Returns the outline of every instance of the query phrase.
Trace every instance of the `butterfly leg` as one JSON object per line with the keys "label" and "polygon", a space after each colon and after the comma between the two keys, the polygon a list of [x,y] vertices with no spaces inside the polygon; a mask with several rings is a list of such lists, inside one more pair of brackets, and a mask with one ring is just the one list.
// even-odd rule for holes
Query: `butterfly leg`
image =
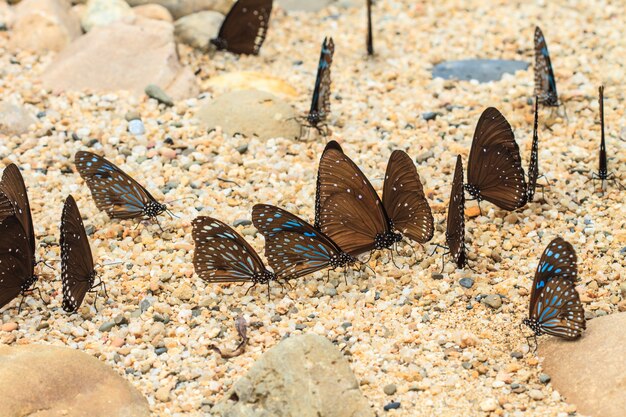
{"label": "butterfly leg", "polygon": [[18,309],[18,316],[21,312],[22,306],[25,298],[25,294],[23,293],[22,293],[22,297],[19,304]]}
{"label": "butterfly leg", "polygon": [[391,249],[390,254],[392,262],[396,268],[401,269],[401,265],[400,267],[395,261],[393,253],[393,249],[392,251]]}

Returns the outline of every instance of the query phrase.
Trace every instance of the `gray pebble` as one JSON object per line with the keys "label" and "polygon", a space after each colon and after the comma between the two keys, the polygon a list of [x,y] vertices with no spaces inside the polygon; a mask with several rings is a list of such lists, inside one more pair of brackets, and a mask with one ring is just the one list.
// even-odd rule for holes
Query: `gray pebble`
{"label": "gray pebble", "polygon": [[275,315],[271,317],[271,322],[280,322],[282,319],[283,318],[279,315]]}
{"label": "gray pebble", "polygon": [[167,347],[159,347],[155,349],[155,353],[158,355],[160,355],[167,352]]}
{"label": "gray pebble", "polygon": [[247,152],[248,148],[248,144],[244,144],[237,147],[236,148],[237,151],[241,154],[243,154]]}
{"label": "gray pebble", "polygon": [[469,362],[463,362],[462,365],[463,368],[467,370],[471,369],[472,368],[472,364]]}
{"label": "gray pebble", "polygon": [[397,392],[397,388],[395,384],[387,384],[383,389],[384,393],[387,395],[393,395]]}
{"label": "gray pebble", "polygon": [[460,285],[465,288],[470,288],[473,286],[474,282],[475,281],[471,278],[465,277],[467,278],[462,278],[459,282]]}
{"label": "gray pebble", "polygon": [[123,315],[119,315],[114,318],[114,320],[115,324],[119,326],[123,325],[128,324],[128,320]]}
{"label": "gray pebble", "polygon": [[541,373],[539,376],[539,378],[540,382],[546,384],[550,382],[551,381],[551,377],[548,375],[544,373]]}
{"label": "gray pebble", "polygon": [[514,393],[522,393],[526,391],[526,387],[523,385],[516,383],[512,384],[511,383],[511,388]]}
{"label": "gray pebble", "polygon": [[135,119],[128,122],[128,131],[132,134],[136,136],[142,135],[145,133],[145,129],[144,125],[142,121],[138,119]]}
{"label": "gray pebble", "polygon": [[298,330],[304,330],[308,327],[305,324],[299,323],[295,325],[295,329]]}
{"label": "gray pebble", "polygon": [[136,111],[132,110],[125,114],[125,119],[129,122],[133,120],[140,120],[141,118],[140,113]]}
{"label": "gray pebble", "polygon": [[145,89],[145,93],[151,98],[155,99],[161,103],[169,106],[173,106],[174,104],[173,100],[158,86],[154,84],[149,84]]}
{"label": "gray pebble", "polygon": [[324,292],[325,292],[325,294],[332,297],[337,295],[337,290],[333,287],[329,288],[326,288]]}
{"label": "gray pebble", "polygon": [[343,322],[341,326],[345,329],[346,329],[352,326],[352,323],[350,322]]}
{"label": "gray pebble", "polygon": [[425,112],[423,113],[422,114],[422,118],[427,121],[433,120],[437,119],[435,118],[441,114],[437,112]]}
{"label": "gray pebble", "polygon": [[496,294],[490,294],[486,296],[480,301],[483,303],[494,309],[496,309],[500,308],[502,304],[502,300],[500,296]]}
{"label": "gray pebble", "polygon": [[140,309],[142,313],[146,311],[150,308],[151,304],[151,300],[147,299],[149,298],[145,298],[141,301],[140,305]]}
{"label": "gray pebble", "polygon": [[431,278],[435,280],[440,280],[444,278],[443,274],[439,273],[432,273],[431,276]]}
{"label": "gray pebble", "polygon": [[248,219],[238,219],[233,222],[233,226],[237,227],[240,226],[248,226],[252,224],[252,221]]}
{"label": "gray pebble", "polygon": [[115,322],[109,321],[111,322],[106,322],[102,324],[99,328],[99,331],[102,332],[107,332],[111,330],[116,325]]}
{"label": "gray pebble", "polygon": [[384,407],[385,412],[386,411],[394,409],[399,409],[401,405],[401,403],[399,402],[392,402],[388,404],[387,403]]}
{"label": "gray pebble", "polygon": [[92,236],[95,232],[95,227],[92,225],[88,225],[84,227],[86,228],[85,229],[86,233],[88,236]]}
{"label": "gray pebble", "polygon": [[523,353],[515,351],[510,354],[510,355],[512,358],[521,359],[523,358]]}

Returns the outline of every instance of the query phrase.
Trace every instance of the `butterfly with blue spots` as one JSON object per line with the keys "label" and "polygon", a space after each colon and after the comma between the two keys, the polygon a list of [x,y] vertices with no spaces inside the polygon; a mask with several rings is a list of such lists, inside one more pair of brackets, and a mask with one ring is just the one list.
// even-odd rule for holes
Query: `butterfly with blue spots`
{"label": "butterfly with blue spots", "polygon": [[277,275],[287,280],[304,276],[328,267],[335,268],[352,265],[357,262],[356,258],[342,251],[339,246],[323,233],[302,219],[287,211],[275,206],[259,204],[254,206],[252,217],[255,226],[266,238],[265,253],[270,265]]}
{"label": "butterfly with blue spots", "polygon": [[540,103],[552,107],[557,107],[559,104],[555,78],[545,38],[540,28],[536,26],[534,35],[535,51],[535,96],[537,96]]}
{"label": "butterfly with blue spots", "polygon": [[545,249],[538,265],[532,287],[529,311],[529,317],[522,322],[532,329],[536,336],[548,334],[568,339],[575,339],[581,336],[582,332],[585,328],[584,310],[575,287],[577,276],[577,257],[572,245],[558,236]]}
{"label": "butterfly with blue spots", "polygon": [[128,219],[135,218],[153,219],[167,210],[167,205],[158,202],[145,188],[115,165],[101,156],[85,151],[80,151],[75,156],[75,164],[81,176],[86,182],[90,189],[93,198],[99,210],[105,211],[112,218]]}

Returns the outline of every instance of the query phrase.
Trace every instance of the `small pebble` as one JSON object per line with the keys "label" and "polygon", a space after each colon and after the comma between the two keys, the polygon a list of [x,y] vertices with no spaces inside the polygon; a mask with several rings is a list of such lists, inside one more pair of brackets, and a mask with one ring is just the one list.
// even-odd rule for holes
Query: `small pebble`
{"label": "small pebble", "polygon": [[136,136],[143,135],[145,132],[145,128],[143,122],[139,119],[134,119],[128,122],[128,131],[132,134]]}
{"label": "small pebble", "polygon": [[548,374],[542,373],[539,375],[539,379],[541,383],[546,384],[550,382],[551,381],[551,377]]}
{"label": "small pebble", "polygon": [[11,322],[10,323],[6,323],[1,326],[0,329],[1,330],[5,332],[11,332],[18,329],[19,327],[17,323]]}
{"label": "small pebble", "polygon": [[397,388],[395,384],[387,384],[383,389],[384,393],[387,395],[393,395],[397,392]]}
{"label": "small pebble", "polygon": [[529,397],[536,401],[539,401],[543,399],[544,398],[544,394],[539,390],[535,389],[531,389],[533,390],[529,390],[528,393]]}
{"label": "small pebble", "polygon": [[233,222],[233,226],[235,227],[242,226],[247,226],[252,225],[252,221],[249,219],[238,219]]}
{"label": "small pebble", "polygon": [[432,273],[431,276],[431,278],[435,280],[440,280],[444,278],[443,274],[439,273]]}
{"label": "small pebble", "polygon": [[501,307],[502,303],[502,300],[500,296],[496,294],[490,294],[482,298],[481,302],[487,305],[493,309],[497,309]]}
{"label": "small pebble", "polygon": [[399,409],[401,405],[401,403],[399,402],[394,402],[396,401],[389,403],[384,406],[384,411],[388,411],[394,409]]}
{"label": "small pebble", "polygon": [[516,351],[515,351],[510,354],[510,355],[512,358],[521,359],[523,358],[523,353]]}
{"label": "small pebble", "polygon": [[128,324],[128,321],[125,316],[121,315],[119,315],[114,318],[114,320],[115,324],[119,326]]}
{"label": "small pebble", "polygon": [[111,321],[103,323],[99,328],[99,331],[102,332],[107,332],[111,330],[112,328],[116,326],[116,323],[112,321]]}
{"label": "small pebble", "polygon": [[494,411],[498,408],[498,404],[496,400],[492,398],[487,398],[481,402],[479,406],[482,411],[489,412]]}
{"label": "small pebble", "polygon": [[118,337],[111,339],[111,346],[115,347],[119,347],[118,348],[124,345],[125,341],[123,338]]}
{"label": "small pebble", "polygon": [[154,84],[149,84],[145,89],[145,93],[151,98],[155,99],[161,103],[169,106],[173,106],[174,104],[173,100],[158,86]]}
{"label": "small pebble", "polygon": [[129,121],[136,120],[140,120],[141,118],[140,112],[132,110],[126,113],[125,116],[126,121],[131,122]]}
{"label": "small pebble", "polygon": [[462,278],[459,282],[460,285],[465,288],[469,288],[468,289],[472,287],[474,283],[474,280],[471,278],[469,278],[465,277],[467,278]]}

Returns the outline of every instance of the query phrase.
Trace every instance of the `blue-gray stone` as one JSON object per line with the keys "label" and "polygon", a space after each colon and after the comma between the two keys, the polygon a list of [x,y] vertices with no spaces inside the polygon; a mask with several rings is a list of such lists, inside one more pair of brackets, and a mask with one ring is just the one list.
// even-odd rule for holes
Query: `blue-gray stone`
{"label": "blue-gray stone", "polygon": [[116,325],[115,322],[109,321],[111,322],[106,322],[102,324],[99,328],[99,331],[102,332],[107,332],[111,330]]}
{"label": "blue-gray stone", "polygon": [[128,131],[135,136],[142,135],[145,133],[145,129],[144,125],[142,121],[138,119],[134,119],[128,122]]}
{"label": "blue-gray stone", "polygon": [[437,116],[441,115],[441,113],[435,112],[425,112],[423,113],[422,114],[422,118],[426,121],[435,120]]}
{"label": "blue-gray stone", "polygon": [[173,100],[158,86],[154,84],[149,84],[145,89],[145,93],[150,97],[168,106],[173,106],[174,104]]}
{"label": "blue-gray stone", "polygon": [[551,377],[548,375],[544,373],[541,373],[539,376],[539,378],[540,382],[546,384],[550,382],[551,381]]}
{"label": "blue-gray stone", "polygon": [[238,219],[233,222],[233,226],[237,227],[240,226],[248,226],[252,224],[252,221],[248,219]]}
{"label": "blue-gray stone", "polygon": [[529,67],[528,63],[522,61],[504,60],[473,59],[442,62],[434,67],[432,73],[434,78],[438,78],[464,80],[476,80],[482,83],[487,82],[500,80],[504,74],[508,73],[512,74],[518,71],[525,70]]}
{"label": "blue-gray stone", "polygon": [[460,285],[465,288],[470,288],[473,286],[474,282],[475,281],[471,278],[462,278],[459,282]]}
{"label": "blue-gray stone", "polygon": [[394,409],[399,409],[401,405],[400,402],[394,402],[396,401],[389,403],[388,404],[384,406],[384,410],[387,411]]}

